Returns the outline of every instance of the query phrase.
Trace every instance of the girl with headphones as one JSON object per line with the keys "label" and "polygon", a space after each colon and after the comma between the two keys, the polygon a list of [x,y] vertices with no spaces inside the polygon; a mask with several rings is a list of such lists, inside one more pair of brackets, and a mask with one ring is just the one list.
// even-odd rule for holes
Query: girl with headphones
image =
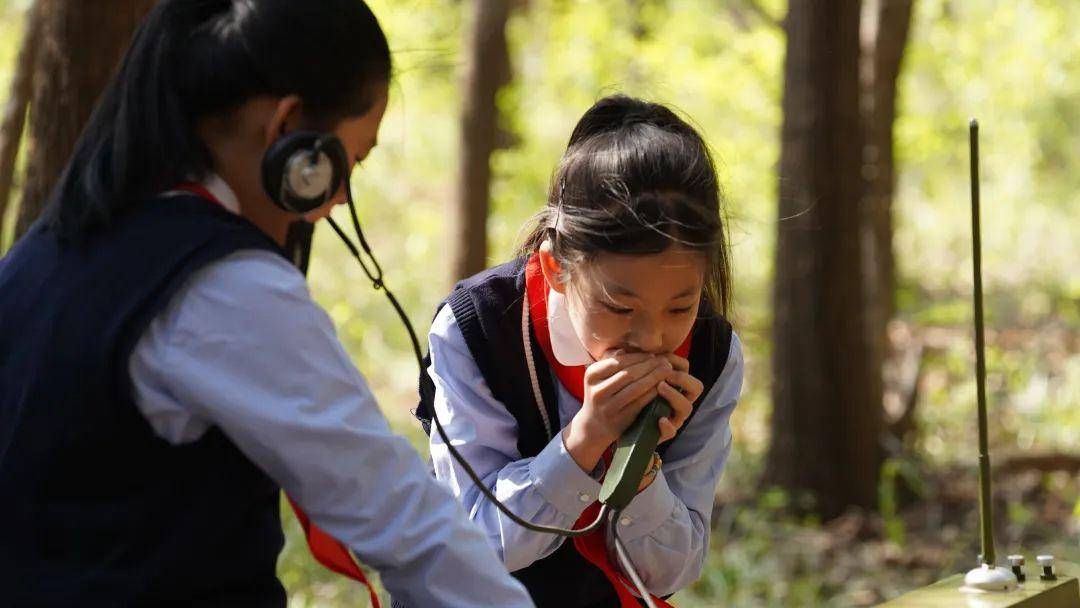
{"label": "girl with headphones", "polygon": [[12,605],[285,605],[285,593],[274,571],[283,540],[279,517],[280,488],[297,508],[317,558],[340,572],[363,579],[352,554],[380,571],[385,587],[414,606],[532,605],[451,495],[432,480],[409,443],[391,432],[367,385],[342,348],[328,315],[311,299],[303,276],[282,250],[290,222],[322,219],[346,197],[349,171],[373,150],[387,100],[392,58],[377,19],[362,0],[162,0],[150,13],[97,107],[41,219],[0,264],[0,566],[0,587]]}

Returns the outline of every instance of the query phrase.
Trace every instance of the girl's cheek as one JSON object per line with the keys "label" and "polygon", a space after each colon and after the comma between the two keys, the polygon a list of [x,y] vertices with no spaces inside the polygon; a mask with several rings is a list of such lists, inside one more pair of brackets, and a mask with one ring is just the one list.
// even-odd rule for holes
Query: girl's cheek
{"label": "girl's cheek", "polygon": [[608,350],[624,346],[623,342],[627,332],[626,323],[619,318],[608,314],[600,313],[587,317],[584,331],[578,334],[584,336],[583,342],[595,358],[598,353],[602,354]]}
{"label": "girl's cheek", "polygon": [[670,342],[667,346],[666,350],[673,353],[678,347],[682,345],[693,329],[696,316],[680,323],[679,324],[675,331],[673,331],[670,338]]}
{"label": "girl's cheek", "polygon": [[586,349],[595,359],[599,359],[603,352],[609,348],[610,334],[600,316],[586,311],[578,310],[571,310],[570,315],[575,332]]}

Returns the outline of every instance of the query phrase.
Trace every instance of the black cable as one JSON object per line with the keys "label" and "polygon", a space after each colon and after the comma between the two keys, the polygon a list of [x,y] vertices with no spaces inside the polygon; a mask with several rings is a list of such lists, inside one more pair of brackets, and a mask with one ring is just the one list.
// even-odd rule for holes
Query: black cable
{"label": "black cable", "polygon": [[[362,249],[371,261],[374,270],[368,266],[355,245],[332,218],[327,218],[330,225],[359,263],[375,289],[384,292],[403,323],[409,335],[420,372],[423,373],[423,354],[415,331],[403,308],[384,282],[382,269],[374,256],[361,228],[355,208],[350,186],[347,181],[345,185],[347,201],[354,229]],[[566,537],[576,537],[588,534],[599,528],[610,511],[608,505],[602,505],[596,519],[586,527],[579,529],[570,529],[536,524],[523,519],[512,511],[496,497],[453,445],[443,427],[434,408],[431,415],[439,436],[450,453],[484,496],[512,521],[529,530]]]}

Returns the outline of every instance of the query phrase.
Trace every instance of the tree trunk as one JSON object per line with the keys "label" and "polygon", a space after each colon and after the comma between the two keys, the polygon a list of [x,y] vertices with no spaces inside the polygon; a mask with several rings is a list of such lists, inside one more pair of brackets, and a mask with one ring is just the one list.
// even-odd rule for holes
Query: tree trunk
{"label": "tree trunk", "polygon": [[23,27],[24,32],[19,53],[17,58],[8,100],[4,108],[2,120],[0,124],[0,235],[2,235],[13,186],[18,154],[24,130],[27,111],[33,89],[34,75],[40,43],[41,23],[41,2],[34,2],[27,10]]}
{"label": "tree trunk", "polygon": [[153,4],[153,0],[38,0],[42,14],[41,50],[37,57],[29,120],[26,173],[15,237],[24,233],[38,216],[67,161],[93,108],[129,43],[136,27]]}
{"label": "tree trunk", "polygon": [[[893,206],[896,178],[894,158],[894,125],[896,117],[897,84],[910,30],[913,0],[877,0],[874,20],[876,27],[869,28],[870,34],[864,44],[867,65],[864,89],[867,130],[868,195],[873,213],[876,261],[882,318],[886,322],[895,315],[896,270],[893,243]],[[886,330],[882,327],[882,337]]]}
{"label": "tree trunk", "polygon": [[474,18],[468,47],[467,70],[464,80],[464,95],[460,136],[460,160],[457,190],[449,216],[451,254],[450,258],[452,279],[456,281],[483,270],[487,263],[487,243],[486,226],[489,210],[491,174],[490,159],[497,146],[499,114],[496,102],[496,94],[510,79],[509,53],[505,30],[510,10],[510,0],[473,0]]}
{"label": "tree trunk", "polygon": [[864,136],[860,110],[859,66],[860,54],[860,5],[858,0],[791,0],[785,25],[788,41],[784,70],[783,122],[779,182],[779,214],[774,301],[773,401],[772,438],[763,481],[813,497],[815,510],[829,518],[851,505],[873,507],[882,452],[879,436],[883,428],[880,353],[877,342],[876,295],[864,261],[870,233],[864,210],[865,184],[861,173]]}

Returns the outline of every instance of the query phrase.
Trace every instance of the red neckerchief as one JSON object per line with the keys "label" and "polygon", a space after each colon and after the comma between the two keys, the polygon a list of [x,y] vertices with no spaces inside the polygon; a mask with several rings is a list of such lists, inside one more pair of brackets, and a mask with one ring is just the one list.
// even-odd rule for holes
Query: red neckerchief
{"label": "red neckerchief", "polygon": [[183,191],[198,196],[216,204],[223,208],[227,207],[202,184],[194,182],[188,182],[177,185],[173,188],[173,192]]}
{"label": "red neckerchief", "polygon": [[[286,496],[304,532],[311,552],[317,561],[330,570],[364,584],[369,592],[370,605],[374,608],[380,608],[380,603],[373,586],[363,572],[347,547],[311,522],[310,519],[291,497]],[[172,191],[184,191],[198,196],[225,208],[224,204],[203,185],[196,183],[185,183],[175,186]]]}
{"label": "red neckerchief", "polygon": [[[547,300],[548,286],[542,272],[538,255],[534,253],[526,265],[525,277],[530,320],[537,342],[560,382],[577,400],[584,402],[584,378],[586,366],[564,366],[554,357],[549,330],[547,312]],[[607,551],[603,527],[585,536],[575,537],[573,541],[576,549],[584,558],[602,571],[613,587],[619,599],[621,608],[640,608],[640,603],[627,588],[633,586],[614,566]],[[600,510],[600,502],[593,502],[582,514],[574,525],[574,529],[583,528],[595,520]],[[686,341],[674,352],[685,359],[690,350],[692,337],[688,336]],[[654,596],[653,600],[658,607],[673,608],[667,602]]]}

